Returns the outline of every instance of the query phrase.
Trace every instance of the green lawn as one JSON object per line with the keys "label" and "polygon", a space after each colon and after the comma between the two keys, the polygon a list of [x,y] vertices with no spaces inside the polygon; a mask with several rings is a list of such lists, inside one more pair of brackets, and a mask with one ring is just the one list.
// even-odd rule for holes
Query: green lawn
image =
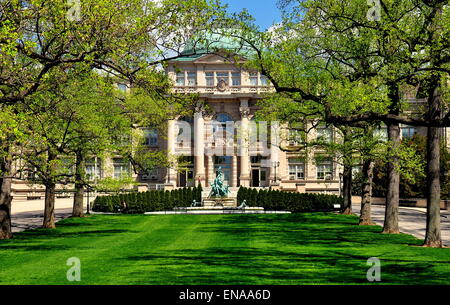
{"label": "green lawn", "polygon": [[380,234],[380,226],[362,227],[357,225],[358,217],[319,213],[304,214],[230,215],[165,215],[161,216],[127,215],[95,215],[81,219],[67,219],[60,222],[55,230],[35,230],[16,234],[13,240],[0,241],[0,284],[72,284],[66,280],[67,265],[66,260],[71,257],[79,257],[81,262],[81,284],[339,284],[344,283],[367,284],[366,273],[369,267],[365,264],[369,257],[378,257],[381,261],[382,283],[397,284],[448,284],[450,277],[450,249],[433,249],[418,247],[422,241],[408,235],[392,235]]}

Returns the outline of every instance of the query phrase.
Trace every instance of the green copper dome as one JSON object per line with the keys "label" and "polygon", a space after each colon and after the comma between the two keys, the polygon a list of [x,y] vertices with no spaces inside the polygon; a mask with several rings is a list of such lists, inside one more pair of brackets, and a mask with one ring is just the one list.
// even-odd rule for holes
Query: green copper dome
{"label": "green copper dome", "polygon": [[180,61],[192,61],[199,58],[204,55],[214,53],[223,50],[238,54],[244,57],[251,56],[255,52],[245,43],[241,39],[224,35],[217,33],[205,33],[193,37],[187,42],[185,47],[181,54],[182,56],[175,60]]}

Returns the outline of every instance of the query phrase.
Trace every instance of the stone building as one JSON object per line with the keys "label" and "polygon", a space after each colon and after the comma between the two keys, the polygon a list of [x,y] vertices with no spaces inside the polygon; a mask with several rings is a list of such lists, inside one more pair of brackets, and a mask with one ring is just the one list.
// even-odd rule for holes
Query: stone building
{"label": "stone building", "polygon": [[[168,122],[166,135],[160,135],[155,130],[148,128],[143,130],[146,145],[151,149],[167,151],[169,155],[181,156],[187,165],[182,171],[171,168],[159,168],[147,173],[134,174],[129,162],[119,156],[103,160],[93,157],[87,164],[86,171],[91,178],[116,177],[131,174],[139,183],[139,190],[156,189],[170,189],[201,184],[205,188],[215,179],[216,170],[220,167],[227,183],[232,189],[241,186],[278,189],[287,191],[332,193],[339,194],[341,190],[342,167],[335,157],[326,155],[325,151],[319,149],[295,150],[297,143],[287,123],[281,124],[269,123],[265,126],[255,123],[255,114],[258,109],[257,103],[265,93],[270,92],[273,88],[267,78],[257,71],[246,71],[241,64],[245,59],[240,57],[231,60],[226,51],[210,54],[184,56],[168,62],[166,73],[173,82],[175,93],[196,93],[199,97],[198,106],[193,117],[179,117]],[[15,196],[43,196],[43,185],[31,185],[26,181],[27,177],[14,180],[13,191]],[[321,138],[331,142],[340,139],[335,129],[319,124],[307,134],[303,140],[308,141]],[[411,137],[416,133],[426,135],[426,128],[419,128],[408,126],[401,126],[402,138]],[[450,137],[450,129],[443,129],[442,135],[448,145]],[[411,103],[421,103],[421,100],[410,99]],[[119,89],[127,90],[126,85],[119,85]],[[314,122],[308,122],[308,129]]]}

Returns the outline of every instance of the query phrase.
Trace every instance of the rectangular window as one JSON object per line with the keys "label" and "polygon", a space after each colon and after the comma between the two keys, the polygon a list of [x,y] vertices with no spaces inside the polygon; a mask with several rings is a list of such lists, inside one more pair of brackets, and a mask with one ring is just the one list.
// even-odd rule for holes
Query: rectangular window
{"label": "rectangular window", "polygon": [[37,171],[36,167],[30,165],[28,166],[27,166],[24,172],[24,176],[26,180],[31,181],[35,181],[38,177],[36,173]]}
{"label": "rectangular window", "polygon": [[214,72],[206,72],[205,75],[206,82],[206,86],[211,87],[215,86],[214,85]]}
{"label": "rectangular window", "polygon": [[333,164],[331,160],[332,159],[324,159],[326,160],[315,161],[317,162],[316,166],[317,170],[317,179],[320,180],[331,180],[333,175]]}
{"label": "rectangular window", "polygon": [[119,158],[115,158],[114,160],[113,158],[114,177],[114,178],[119,179],[130,175],[130,166],[129,162],[124,159]]}
{"label": "rectangular window", "polygon": [[373,133],[374,137],[378,138],[379,140],[384,142],[387,141],[388,137],[388,133],[387,128],[388,127],[384,126],[377,129],[375,129]]}
{"label": "rectangular window", "polygon": [[261,164],[263,158],[261,157],[263,156],[258,155],[256,156],[250,156],[250,160],[252,165],[256,166]]}
{"label": "rectangular window", "polygon": [[406,127],[402,127],[401,130],[402,134],[402,138],[411,138],[415,135],[416,131],[416,128],[414,127],[408,126]]}
{"label": "rectangular window", "polygon": [[316,129],[316,133],[317,135],[316,140],[321,142],[330,143],[331,143],[333,139],[333,135],[332,128],[328,127],[327,127],[324,125],[319,125]]}
{"label": "rectangular window", "polygon": [[289,129],[288,132],[288,137],[289,145],[293,145],[294,146],[302,144],[304,141],[305,143],[305,132],[301,130],[293,129]]}
{"label": "rectangular window", "polygon": [[267,77],[263,75],[262,76],[261,74],[260,79],[261,86],[268,86],[268,84],[269,82]]}
{"label": "rectangular window", "polygon": [[258,72],[251,72],[249,75],[250,85],[253,86],[258,86]]}
{"label": "rectangular window", "polygon": [[179,72],[178,74],[177,72],[176,78],[176,82],[177,86],[184,86],[185,84],[185,73],[183,72]]}
{"label": "rectangular window", "polygon": [[156,130],[152,129],[147,129],[145,130],[144,131],[144,145],[150,146],[153,147],[158,145],[158,135]]}
{"label": "rectangular window", "polygon": [[232,72],[232,86],[241,86],[241,73],[239,72]]}
{"label": "rectangular window", "polygon": [[289,180],[301,180],[305,179],[305,165],[303,160],[298,158],[291,158],[289,159],[288,160],[288,170]]}
{"label": "rectangular window", "polygon": [[196,72],[188,72],[187,75],[187,85],[190,86],[196,86],[197,80],[197,76]]}
{"label": "rectangular window", "polygon": [[218,85],[221,80],[223,80],[228,86],[229,82],[229,73],[227,72],[216,72],[217,82]]}
{"label": "rectangular window", "polygon": [[89,181],[91,181],[97,179],[101,179],[102,177],[102,164],[101,159],[97,158],[93,158],[95,159],[91,159],[86,162],[86,176]]}

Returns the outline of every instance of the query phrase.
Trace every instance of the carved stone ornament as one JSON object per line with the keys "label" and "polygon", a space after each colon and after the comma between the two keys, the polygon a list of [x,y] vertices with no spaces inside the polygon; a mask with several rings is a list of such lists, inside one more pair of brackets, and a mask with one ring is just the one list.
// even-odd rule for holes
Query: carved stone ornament
{"label": "carved stone ornament", "polygon": [[200,114],[205,115],[206,111],[205,106],[203,103],[199,102],[195,107],[195,112]]}
{"label": "carved stone ornament", "polygon": [[248,107],[241,107],[239,108],[241,116],[242,117],[248,117],[250,114],[250,108]]}
{"label": "carved stone ornament", "polygon": [[228,86],[226,82],[224,82],[226,81],[222,79],[220,80],[219,81],[217,85],[217,89],[222,92],[226,90],[227,90]]}

